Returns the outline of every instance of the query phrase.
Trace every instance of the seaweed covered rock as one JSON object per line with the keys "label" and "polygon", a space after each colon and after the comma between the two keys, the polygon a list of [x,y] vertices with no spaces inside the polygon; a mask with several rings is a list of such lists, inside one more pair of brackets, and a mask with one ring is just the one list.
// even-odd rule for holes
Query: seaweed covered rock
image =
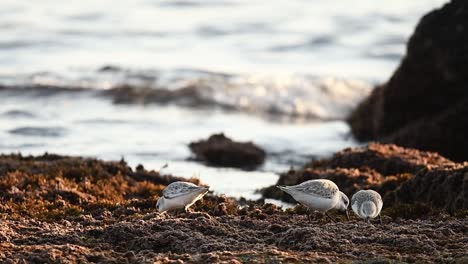
{"label": "seaweed covered rock", "polygon": [[[305,207],[284,210],[272,204],[249,201],[240,201],[208,194],[193,206],[195,213],[176,212],[158,213],[154,206],[154,199],[167,183],[180,179],[145,170],[140,164],[135,172],[124,161],[112,162],[47,154],[39,157],[24,157],[20,155],[0,155],[0,263],[7,263],[148,263],[265,263],[329,262],[337,263],[360,262],[376,258],[381,262],[465,263],[466,259],[468,217],[435,218],[399,221],[402,214],[394,209],[396,221],[391,221],[387,215],[382,224],[370,225],[354,218],[336,223],[307,219]],[[415,177],[425,173],[437,173],[434,180],[444,185],[442,171],[448,176],[452,170],[457,170],[455,178],[447,177],[445,181],[458,186],[443,191],[458,192],[466,189],[466,181],[461,176],[467,174],[462,163],[429,169],[421,169]],[[324,168],[329,173],[340,172],[344,176],[366,174],[363,183],[390,179],[394,182],[406,182],[405,178],[378,175],[374,169],[338,168]],[[417,183],[408,186],[410,191],[420,185],[431,190],[438,190],[435,181],[432,186]],[[407,199],[421,200],[422,188],[420,193]],[[418,213],[426,213],[427,207],[416,207]],[[463,196],[453,196],[454,204]]]}
{"label": "seaweed covered rock", "polygon": [[[374,189],[382,195],[386,207],[404,203],[409,204],[421,203],[432,207],[439,208],[451,213],[468,209],[468,163],[460,164],[455,163],[437,154],[399,147],[394,145],[373,144],[363,147],[348,149],[339,152],[329,159],[311,162],[301,169],[297,170],[291,170],[281,175],[276,185],[294,185],[312,179],[325,178],[334,181],[344,193],[350,196],[360,189]],[[273,185],[261,191],[264,197],[279,199],[289,202],[294,201],[290,196],[280,191]]]}
{"label": "seaweed covered rock", "polygon": [[[400,187],[393,194],[386,197],[387,202],[400,203],[423,203],[434,207],[443,209],[451,213],[459,211],[468,210],[468,163],[449,166],[443,166],[433,169],[426,169],[419,172],[410,180],[403,182]],[[395,198],[395,202],[390,200]]]}
{"label": "seaweed covered rock", "polygon": [[454,164],[453,162],[436,153],[420,151],[415,149],[399,147],[399,146],[392,144],[385,144],[371,143],[366,146],[358,148],[348,148],[334,154],[332,158],[326,162],[326,166],[332,168],[358,168],[367,167],[372,169],[385,176],[390,175],[394,175],[404,173],[415,173],[424,168]]}
{"label": "seaweed covered rock", "polygon": [[463,0],[452,0],[441,8],[430,12],[422,18],[408,42],[406,55],[398,68],[388,82],[375,88],[371,95],[360,104],[351,115],[348,120],[354,135],[360,140],[375,140],[394,143],[402,146],[438,152],[451,159],[461,161],[468,159],[468,136],[468,81],[468,16],[468,2]]}
{"label": "seaweed covered rock", "polygon": [[203,161],[212,166],[234,167],[246,169],[252,169],[260,165],[264,162],[266,155],[265,151],[253,143],[251,142],[236,142],[227,137],[223,133],[211,135],[208,139],[190,143],[189,147],[195,155],[197,160]]}
{"label": "seaweed covered rock", "polygon": [[[141,164],[134,170],[123,160],[117,162],[77,157],[63,156],[47,153],[41,156],[0,155],[0,217],[4,215],[15,219],[25,217],[48,222],[65,220],[70,221],[94,220],[131,218],[144,213],[156,213],[156,202],[164,188],[169,184],[175,181],[189,181],[196,184],[200,184],[198,179],[187,179],[170,175],[163,175],[156,171],[148,171]],[[259,209],[261,217],[265,215],[262,211],[264,203],[245,200],[238,201],[229,197],[214,195],[209,193],[191,207],[194,211],[211,216],[238,215],[258,216]],[[240,204],[245,206],[241,213]]]}
{"label": "seaweed covered rock", "polygon": [[[134,172],[125,161],[115,162],[108,162],[92,159],[45,154],[37,157],[16,155],[0,155],[0,214],[5,213],[11,216],[26,216],[49,221],[89,214],[98,215],[107,210],[126,210],[131,207],[131,210],[146,210],[155,206],[155,201],[165,186],[172,182],[187,179],[166,175],[162,175],[155,171],[148,171],[141,168]],[[200,183],[195,179],[190,179],[191,182]]]}

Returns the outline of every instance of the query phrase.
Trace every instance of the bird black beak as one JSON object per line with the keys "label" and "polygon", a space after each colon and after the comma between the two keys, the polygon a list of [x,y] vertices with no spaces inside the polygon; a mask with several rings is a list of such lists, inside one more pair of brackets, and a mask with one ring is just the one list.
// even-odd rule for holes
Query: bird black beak
{"label": "bird black beak", "polygon": [[345,210],[345,213],[348,221],[350,221],[349,212],[348,210]]}

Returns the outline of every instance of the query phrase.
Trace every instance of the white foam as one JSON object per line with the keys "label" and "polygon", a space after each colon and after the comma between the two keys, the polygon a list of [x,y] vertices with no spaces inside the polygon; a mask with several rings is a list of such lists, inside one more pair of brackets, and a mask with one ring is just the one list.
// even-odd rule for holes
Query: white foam
{"label": "white foam", "polygon": [[367,82],[356,80],[347,80],[335,78],[323,78],[293,75],[283,75],[267,76],[251,75],[249,76],[238,76],[226,78],[208,77],[185,81],[184,85],[197,87],[202,96],[219,104],[240,110],[258,113],[270,113],[290,116],[323,119],[344,119],[351,110],[364,98],[368,95],[372,88]]}

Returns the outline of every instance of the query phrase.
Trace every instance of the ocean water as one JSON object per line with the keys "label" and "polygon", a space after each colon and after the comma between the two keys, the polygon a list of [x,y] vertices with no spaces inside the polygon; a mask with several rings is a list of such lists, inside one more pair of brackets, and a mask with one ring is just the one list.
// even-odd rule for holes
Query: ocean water
{"label": "ocean water", "polygon": [[[344,1],[286,0],[267,1],[253,0],[131,0],[121,1],[99,0],[69,1],[47,0],[42,1],[2,0],[0,6],[0,153],[20,152],[27,154],[55,153],[96,157],[108,160],[124,158],[133,166],[142,163],[146,168],[158,169],[167,162],[169,166],[164,172],[186,177],[198,177],[216,192],[238,197],[259,198],[254,190],[276,183],[277,173],[315,158],[325,157],[342,148],[359,145],[353,139],[344,120],[351,110],[371,91],[374,84],[383,82],[392,74],[405,52],[405,43],[422,15],[444,3],[440,0],[391,1],[386,3],[369,0]],[[239,141],[254,141],[268,152],[267,162],[255,172],[225,168],[213,168],[188,160],[191,154],[187,146],[190,142],[220,132]],[[117,87],[132,87],[132,97],[119,96]]]}

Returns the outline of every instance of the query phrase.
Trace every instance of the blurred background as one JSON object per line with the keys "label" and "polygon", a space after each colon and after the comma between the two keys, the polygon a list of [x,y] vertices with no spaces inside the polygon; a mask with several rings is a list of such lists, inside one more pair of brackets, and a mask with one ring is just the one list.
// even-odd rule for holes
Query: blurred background
{"label": "blurred background", "polygon": [[[185,177],[198,177],[217,192],[254,199],[259,197],[254,190],[277,182],[277,173],[315,158],[324,157],[342,148],[356,145],[344,120],[351,109],[372,90],[373,85],[386,81],[405,53],[405,43],[422,15],[443,4],[444,0],[396,0],[389,2],[366,0],[345,1],[287,0],[187,0],[175,1],[129,0],[123,1],[97,0],[69,1],[47,0],[40,1],[1,0],[0,8],[0,153],[41,154],[45,152],[101,158],[107,160],[124,158],[133,166],[142,163],[146,168],[157,169],[168,162],[166,172]],[[255,142],[268,152],[266,164],[254,171],[244,171],[228,168],[213,168],[188,160],[191,154],[187,144],[220,131],[236,140]]]}

